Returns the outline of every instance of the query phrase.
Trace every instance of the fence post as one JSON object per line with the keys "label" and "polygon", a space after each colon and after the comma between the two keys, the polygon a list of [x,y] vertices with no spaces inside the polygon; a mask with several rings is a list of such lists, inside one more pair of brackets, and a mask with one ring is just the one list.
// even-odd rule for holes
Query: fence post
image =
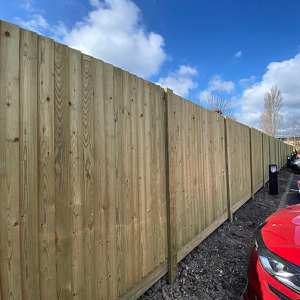
{"label": "fence post", "polygon": [[251,181],[251,200],[254,200],[254,182],[253,165],[253,134],[252,127],[249,127],[250,145],[250,165]]}
{"label": "fence post", "polygon": [[174,194],[173,192],[171,198],[170,190],[175,187],[171,186],[170,188],[170,173],[169,156],[170,152],[169,143],[169,107],[169,103],[172,99],[173,91],[170,89],[166,88],[164,93],[165,109],[165,125],[166,139],[165,143],[166,147],[165,152],[166,181],[166,194],[167,216],[167,229],[168,251],[168,272],[166,275],[166,279],[169,284],[173,283],[176,277],[178,272],[177,259],[177,233],[176,210]]}
{"label": "fence post", "polygon": [[230,180],[231,176],[230,171],[230,165],[231,161],[230,160],[231,158],[229,148],[229,143],[228,124],[228,120],[226,116],[224,117],[225,127],[225,151],[226,171],[226,178],[227,194],[228,214],[228,218],[229,222],[232,222],[233,218],[233,215],[231,201],[231,187]]}

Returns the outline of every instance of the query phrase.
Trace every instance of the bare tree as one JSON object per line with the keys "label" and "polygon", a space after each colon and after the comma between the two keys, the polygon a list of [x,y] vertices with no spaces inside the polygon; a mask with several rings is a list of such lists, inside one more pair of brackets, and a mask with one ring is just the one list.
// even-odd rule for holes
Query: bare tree
{"label": "bare tree", "polygon": [[220,114],[236,120],[235,113],[235,107],[232,103],[232,97],[231,93],[228,92],[222,89],[223,90],[217,91],[212,92],[214,93],[209,94],[206,100],[202,104],[203,106],[212,111],[214,111]]}
{"label": "bare tree", "polygon": [[292,138],[293,144],[295,149],[297,149],[299,148],[300,140],[299,142],[300,130],[300,121],[298,117],[298,119],[294,117],[289,121],[288,126],[288,133]]}
{"label": "bare tree", "polygon": [[283,102],[281,92],[275,84],[270,90],[270,91],[265,93],[264,100],[264,109],[261,113],[261,125],[262,131],[269,135],[273,137],[277,136],[279,134],[283,119],[279,112],[283,104]]}

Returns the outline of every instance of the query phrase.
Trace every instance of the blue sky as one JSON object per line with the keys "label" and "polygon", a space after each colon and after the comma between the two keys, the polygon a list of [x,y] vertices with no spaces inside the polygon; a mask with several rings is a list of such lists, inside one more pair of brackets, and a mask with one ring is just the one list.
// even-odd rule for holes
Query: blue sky
{"label": "blue sky", "polygon": [[59,0],[45,1],[37,0],[2,0],[0,19],[17,24],[75,48],[149,80],[173,89],[177,94],[197,102],[205,100],[209,94],[222,89],[232,94],[238,121],[259,129],[260,125],[259,113],[263,108],[264,93],[276,84],[281,89],[284,103],[282,110],[285,128],[292,117],[300,118],[300,0],[247,0],[184,1],[172,0]]}

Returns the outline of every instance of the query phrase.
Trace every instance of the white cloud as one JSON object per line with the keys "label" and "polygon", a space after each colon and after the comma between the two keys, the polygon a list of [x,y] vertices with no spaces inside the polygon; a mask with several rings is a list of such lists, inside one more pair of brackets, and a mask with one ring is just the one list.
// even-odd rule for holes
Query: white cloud
{"label": "white cloud", "polygon": [[249,77],[251,78],[244,78],[239,80],[239,83],[242,87],[247,88],[248,88],[255,83],[256,79],[256,77],[254,76]]}
{"label": "white cloud", "polygon": [[[86,16],[82,22],[77,22],[74,27],[69,31],[61,21],[56,25],[49,24],[41,14],[33,14],[28,22],[20,18],[16,18],[17,23],[25,28],[36,32],[42,35],[49,36],[59,42],[64,43],[71,47],[93,56],[142,77],[146,78],[158,73],[161,66],[169,57],[164,50],[164,40],[162,36],[156,33],[147,31],[142,24],[141,11],[132,0],[89,0],[93,10]],[[31,11],[36,11],[33,7],[33,0],[27,0],[24,5],[24,9]]]}
{"label": "white cloud", "polygon": [[182,65],[179,69],[174,72],[171,72],[168,77],[164,78],[159,78],[158,83],[159,85],[172,89],[174,93],[179,95],[183,97],[188,97],[190,88],[191,89],[193,89],[197,88],[198,84],[193,78],[198,76],[197,69],[189,66]]}
{"label": "white cloud", "polygon": [[253,85],[244,91],[239,103],[241,107],[241,118],[242,122],[253,127],[260,128],[260,111],[263,110],[265,92],[268,92],[273,85],[277,85],[280,90],[281,90],[284,103],[281,112],[285,120],[291,119],[293,116],[299,118],[300,114],[300,53],[294,57],[294,58],[280,62],[273,62],[268,65],[266,73],[263,76],[262,81]]}
{"label": "white cloud", "polygon": [[95,0],[91,0],[91,4],[95,9],[88,14],[84,21],[76,24],[74,28],[63,37],[64,43],[83,52],[94,56],[114,65],[143,77],[147,77],[158,73],[160,67],[167,58],[164,48],[164,41],[161,35],[151,32],[146,31],[141,22],[141,14],[140,10],[132,0],[107,0],[101,1]]}
{"label": "white cloud", "polygon": [[234,56],[236,58],[240,58],[242,55],[242,51],[238,51]]}
{"label": "white cloud", "polygon": [[41,35],[45,35],[49,32],[51,36],[51,38],[58,42],[62,42],[61,37],[66,35],[67,33],[67,29],[65,25],[60,21],[59,20],[58,25],[50,25],[43,16],[38,14],[34,14],[33,16],[32,14],[32,19],[28,21],[24,21],[23,19],[19,18],[15,18],[18,24],[23,27],[27,29],[35,32]]}
{"label": "white cloud", "polygon": [[220,75],[214,75],[210,80],[207,88],[199,93],[199,98],[200,102],[203,102],[207,100],[211,94],[212,92],[217,91],[222,91],[222,90],[230,93],[234,91],[235,85],[232,81],[224,81]]}
{"label": "white cloud", "polygon": [[34,15],[33,15],[31,20],[27,21],[25,21],[22,19],[17,17],[16,20],[19,25],[29,30],[36,32],[41,35],[45,33],[45,31],[49,30],[50,28],[50,27],[47,21],[40,15],[36,14]]}

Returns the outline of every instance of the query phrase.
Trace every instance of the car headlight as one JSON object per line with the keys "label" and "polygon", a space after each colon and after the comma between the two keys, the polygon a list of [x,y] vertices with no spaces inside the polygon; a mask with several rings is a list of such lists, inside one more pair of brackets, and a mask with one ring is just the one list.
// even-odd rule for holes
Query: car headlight
{"label": "car headlight", "polygon": [[267,223],[264,223],[258,227],[255,233],[255,247],[262,267],[267,273],[280,282],[298,294],[300,294],[300,267],[293,264],[282,258],[271,251],[267,248],[262,238],[261,231],[262,227]]}

